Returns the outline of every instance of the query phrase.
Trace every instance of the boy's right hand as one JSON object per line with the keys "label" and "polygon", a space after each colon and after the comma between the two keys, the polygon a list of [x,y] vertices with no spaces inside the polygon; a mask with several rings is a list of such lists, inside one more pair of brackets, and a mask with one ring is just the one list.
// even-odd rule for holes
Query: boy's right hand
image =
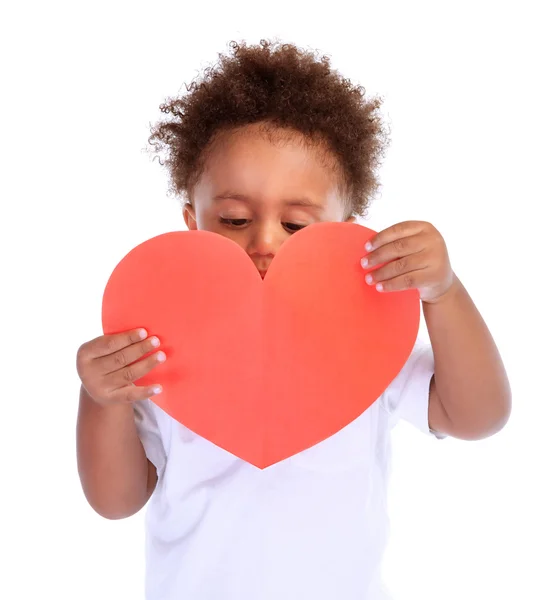
{"label": "boy's right hand", "polygon": [[141,378],[166,359],[165,352],[157,352],[143,359],[142,357],[154,350],[160,345],[158,338],[154,337],[147,339],[147,333],[143,328],[118,334],[101,336],[82,345],[79,349],[77,355],[77,371],[85,390],[94,401],[103,406],[132,402],[146,399],[154,395],[161,393],[162,389],[159,385],[144,387],[135,386],[133,382]]}

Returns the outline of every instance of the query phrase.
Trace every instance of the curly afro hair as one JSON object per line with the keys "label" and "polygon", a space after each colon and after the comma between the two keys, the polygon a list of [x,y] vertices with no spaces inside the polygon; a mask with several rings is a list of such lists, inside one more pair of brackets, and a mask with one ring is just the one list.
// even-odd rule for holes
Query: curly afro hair
{"label": "curly afro hair", "polygon": [[329,58],[294,46],[262,40],[259,45],[231,42],[229,55],[219,55],[219,63],[209,68],[188,87],[185,96],[167,99],[159,108],[168,118],[151,127],[149,142],[156,154],[164,155],[159,162],[167,167],[171,181],[170,191],[190,201],[193,187],[201,176],[207,157],[219,135],[255,123],[264,123],[273,130],[286,129],[300,132],[305,140],[329,151],[339,173],[348,216],[364,215],[379,186],[376,173],[390,141],[378,111],[382,101],[377,97],[364,99],[364,88],[353,85],[330,66]]}

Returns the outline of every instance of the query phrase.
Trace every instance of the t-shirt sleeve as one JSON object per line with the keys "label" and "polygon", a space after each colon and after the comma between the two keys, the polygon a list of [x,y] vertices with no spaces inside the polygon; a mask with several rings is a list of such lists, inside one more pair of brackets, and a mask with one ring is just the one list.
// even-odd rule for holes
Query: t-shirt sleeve
{"label": "t-shirt sleeve", "polygon": [[434,357],[430,344],[418,339],[415,344],[410,356],[401,370],[385,391],[381,398],[382,404],[390,416],[390,423],[391,429],[402,419],[428,435],[433,435],[441,440],[446,436],[430,430],[428,417],[429,409],[429,395],[430,383],[434,373]]}
{"label": "t-shirt sleeve", "polygon": [[135,422],[138,434],[144,448],[146,456],[157,469],[158,474],[164,469],[166,462],[166,452],[162,441],[162,437],[159,422],[158,408],[148,399],[141,401],[134,402],[134,412]]}

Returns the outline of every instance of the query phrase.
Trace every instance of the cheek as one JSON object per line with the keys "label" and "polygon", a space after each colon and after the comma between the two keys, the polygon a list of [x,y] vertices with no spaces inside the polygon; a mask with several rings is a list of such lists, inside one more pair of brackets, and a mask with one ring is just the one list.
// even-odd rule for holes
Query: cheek
{"label": "cheek", "polygon": [[213,232],[217,230],[217,226],[219,225],[218,221],[206,212],[197,210],[196,214],[196,218],[197,228],[200,230],[209,231]]}

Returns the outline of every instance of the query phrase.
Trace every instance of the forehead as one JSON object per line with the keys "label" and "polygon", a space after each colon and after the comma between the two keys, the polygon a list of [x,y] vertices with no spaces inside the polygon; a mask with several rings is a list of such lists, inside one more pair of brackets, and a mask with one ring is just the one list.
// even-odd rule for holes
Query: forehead
{"label": "forehead", "polygon": [[305,196],[314,198],[319,201],[335,195],[339,196],[341,177],[340,169],[336,159],[323,144],[310,142],[297,132],[278,129],[267,129],[259,123],[221,134],[213,143],[206,157],[203,171],[197,186],[213,196],[230,192],[264,198]]}

